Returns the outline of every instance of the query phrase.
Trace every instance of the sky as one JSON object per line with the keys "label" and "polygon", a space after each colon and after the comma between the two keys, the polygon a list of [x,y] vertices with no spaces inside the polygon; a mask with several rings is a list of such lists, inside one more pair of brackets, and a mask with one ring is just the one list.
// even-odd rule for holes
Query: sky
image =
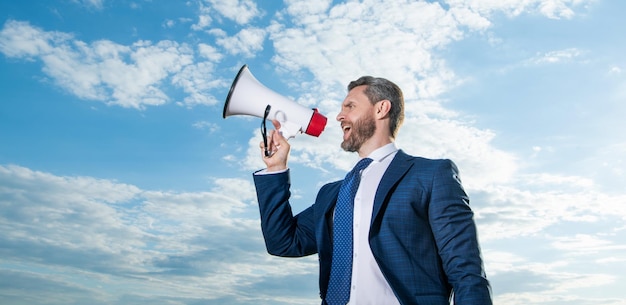
{"label": "sky", "polygon": [[295,213],[311,205],[321,185],[342,178],[358,157],[340,150],[341,130],[335,118],[349,82],[365,75],[385,77],[400,85],[405,95],[406,117],[395,144],[407,153],[429,158],[450,158],[457,164],[474,213],[486,269],[496,304],[626,305],[626,121],[626,40],[624,36],[626,2],[603,0],[443,0],[439,1],[373,0],[354,1],[150,0],[0,1],[0,286],[0,304],[319,304],[317,257],[281,258],[267,255],[262,238],[252,172],[264,168],[259,148],[261,119],[253,116],[222,116],[226,96],[237,71],[246,63],[254,76],[268,88],[304,106],[318,109],[329,121],[320,137],[301,134],[290,140],[291,202]]}

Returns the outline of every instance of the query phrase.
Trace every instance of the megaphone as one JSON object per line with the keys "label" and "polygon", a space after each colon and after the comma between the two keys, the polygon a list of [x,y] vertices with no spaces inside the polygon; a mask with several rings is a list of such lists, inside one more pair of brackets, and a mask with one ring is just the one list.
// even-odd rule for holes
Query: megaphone
{"label": "megaphone", "polygon": [[281,124],[280,131],[284,137],[288,139],[296,136],[296,134],[303,133],[318,137],[324,129],[327,122],[327,118],[314,109],[307,108],[269,89],[259,82],[251,73],[246,65],[243,65],[239,71],[230,88],[223,111],[223,118],[235,115],[249,115],[258,117],[263,119],[278,120]]}

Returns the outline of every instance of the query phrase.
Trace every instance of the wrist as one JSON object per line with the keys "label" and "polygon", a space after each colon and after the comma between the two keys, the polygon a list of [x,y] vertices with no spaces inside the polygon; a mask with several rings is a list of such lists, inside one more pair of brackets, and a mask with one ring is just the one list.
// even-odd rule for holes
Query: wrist
{"label": "wrist", "polygon": [[268,166],[266,170],[268,172],[273,172],[284,171],[288,168],[286,167],[288,166],[280,164],[282,165],[278,165]]}

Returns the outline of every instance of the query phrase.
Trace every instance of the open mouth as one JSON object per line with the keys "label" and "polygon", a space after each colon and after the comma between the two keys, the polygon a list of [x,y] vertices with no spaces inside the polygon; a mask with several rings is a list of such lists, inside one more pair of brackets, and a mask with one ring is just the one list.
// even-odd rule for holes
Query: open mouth
{"label": "open mouth", "polygon": [[342,125],[341,127],[344,134],[344,137],[346,137],[349,133],[351,129],[351,126],[346,125]]}

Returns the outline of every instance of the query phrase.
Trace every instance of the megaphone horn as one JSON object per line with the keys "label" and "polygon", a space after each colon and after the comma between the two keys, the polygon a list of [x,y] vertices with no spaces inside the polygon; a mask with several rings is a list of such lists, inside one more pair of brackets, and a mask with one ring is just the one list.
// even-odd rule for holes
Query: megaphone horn
{"label": "megaphone horn", "polygon": [[[310,109],[298,104],[292,100],[281,95],[269,89],[259,82],[250,72],[247,65],[243,65],[239,71],[232,84],[226,100],[223,112],[223,118],[235,115],[249,115],[261,118],[274,119],[278,120],[281,124],[280,131],[285,138],[291,138],[300,133],[305,133],[313,136],[318,137],[324,129],[327,122],[327,118],[319,113],[317,109]],[[269,112],[266,117],[265,112],[269,105]]]}

